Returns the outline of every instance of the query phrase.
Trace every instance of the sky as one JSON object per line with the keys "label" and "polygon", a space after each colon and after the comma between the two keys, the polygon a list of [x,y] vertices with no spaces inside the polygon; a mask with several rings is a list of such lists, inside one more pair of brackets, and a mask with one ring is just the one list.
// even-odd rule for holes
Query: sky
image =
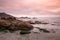
{"label": "sky", "polygon": [[0,0],[0,12],[5,12],[9,14],[13,15],[17,17],[22,16],[60,16],[60,0]]}

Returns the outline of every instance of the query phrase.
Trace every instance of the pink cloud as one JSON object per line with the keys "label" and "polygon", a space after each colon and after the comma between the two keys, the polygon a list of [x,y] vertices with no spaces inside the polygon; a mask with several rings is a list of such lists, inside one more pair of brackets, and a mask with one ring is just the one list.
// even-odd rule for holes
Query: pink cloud
{"label": "pink cloud", "polygon": [[60,0],[11,0],[13,1],[9,0],[0,0],[0,11],[4,11],[14,15],[18,14],[16,15],[33,15],[31,16],[38,15],[60,15]]}

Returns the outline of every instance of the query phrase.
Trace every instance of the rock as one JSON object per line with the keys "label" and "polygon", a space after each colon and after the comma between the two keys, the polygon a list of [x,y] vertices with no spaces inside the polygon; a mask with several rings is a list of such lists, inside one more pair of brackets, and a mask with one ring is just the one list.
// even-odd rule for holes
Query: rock
{"label": "rock", "polygon": [[41,22],[39,21],[35,21],[36,24],[41,24]]}
{"label": "rock", "polygon": [[7,29],[11,24],[9,21],[0,19],[0,29]]}
{"label": "rock", "polygon": [[10,15],[5,13],[6,12],[0,12],[0,16],[1,18],[4,17],[14,17]]}
{"label": "rock", "polygon": [[31,21],[25,21],[31,24],[50,24],[47,22],[37,21],[33,21],[29,20]]}
{"label": "rock", "polygon": [[42,22],[38,21],[27,21],[28,23],[33,24],[40,24]]}
{"label": "rock", "polygon": [[43,24],[48,24],[50,23],[44,22],[40,23]]}
{"label": "rock", "polygon": [[34,27],[30,24],[26,22],[21,22],[17,24],[18,29],[23,30],[32,30],[33,28]]}
{"label": "rock", "polygon": [[16,18],[15,17],[5,13],[6,12],[2,12],[1,14],[0,12],[0,19],[9,20],[16,20]]}
{"label": "rock", "polygon": [[38,30],[46,33],[50,33],[50,31],[49,30],[37,27],[34,28],[40,29]]}
{"label": "rock", "polygon": [[43,29],[43,32],[48,33],[49,33],[51,32],[45,29]]}
{"label": "rock", "polygon": [[18,30],[29,30],[29,31],[33,29],[33,26],[31,24],[24,21],[18,20],[14,17],[5,13],[0,13],[1,17],[0,15],[0,29],[3,29],[1,30],[5,29],[10,31],[11,32]]}
{"label": "rock", "polygon": [[33,21],[25,21],[31,24],[37,24]]}
{"label": "rock", "polygon": [[20,33],[21,35],[26,34],[30,34],[32,32],[28,31],[21,31]]}
{"label": "rock", "polygon": [[6,29],[10,31],[23,30],[32,30],[33,28],[34,27],[30,24],[26,22],[15,20],[17,21],[12,21],[2,20],[1,18],[0,23],[0,29]]}

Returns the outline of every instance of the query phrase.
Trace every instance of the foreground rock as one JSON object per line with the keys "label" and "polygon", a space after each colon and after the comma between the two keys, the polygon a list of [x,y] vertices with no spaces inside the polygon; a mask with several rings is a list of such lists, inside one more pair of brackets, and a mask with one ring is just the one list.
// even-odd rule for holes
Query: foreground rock
{"label": "foreground rock", "polygon": [[[4,13],[0,13],[1,17],[0,15],[0,30],[9,30],[11,32],[19,30],[23,30],[24,32],[24,30],[28,32],[29,31],[33,29],[33,26],[30,24],[26,22],[19,20],[18,20],[14,17],[10,15]],[[2,14],[2,15],[1,16],[1,14]]]}

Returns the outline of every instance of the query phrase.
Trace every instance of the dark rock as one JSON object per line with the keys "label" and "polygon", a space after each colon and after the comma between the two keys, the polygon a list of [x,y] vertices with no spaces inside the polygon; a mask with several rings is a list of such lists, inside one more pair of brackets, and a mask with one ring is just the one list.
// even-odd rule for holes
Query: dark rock
{"label": "dark rock", "polygon": [[0,19],[9,20],[16,20],[16,18],[15,17],[5,13],[6,12],[2,12],[1,14],[0,12]]}
{"label": "dark rock", "polygon": [[26,21],[31,24],[37,24],[35,22],[31,21]]}
{"label": "dark rock", "polygon": [[1,12],[0,15],[0,17],[14,17],[10,15],[5,13],[6,12]]}
{"label": "dark rock", "polygon": [[30,34],[32,32],[28,31],[21,31],[20,33],[21,35],[26,34]]}
{"label": "dark rock", "polygon": [[33,28],[34,27],[30,24],[26,22],[21,22],[17,24],[18,29],[23,30],[32,30]]}
{"label": "dark rock", "polygon": [[24,21],[18,20],[14,17],[5,13],[0,13],[1,17],[0,15],[0,28],[1,30],[5,30],[5,29],[10,31],[11,32],[19,30],[29,30],[29,31],[33,29],[33,26],[31,24]]}
{"label": "dark rock", "polygon": [[11,24],[9,21],[0,19],[0,29],[2,29],[3,30],[8,28]]}
{"label": "dark rock", "polygon": [[41,28],[37,27],[34,28],[40,29],[38,30],[46,33],[50,33],[51,32],[46,29]]}
{"label": "dark rock", "polygon": [[35,24],[41,24],[41,22],[39,21],[35,21]]}
{"label": "dark rock", "polygon": [[45,29],[43,29],[43,32],[48,33],[49,33],[51,32]]}

